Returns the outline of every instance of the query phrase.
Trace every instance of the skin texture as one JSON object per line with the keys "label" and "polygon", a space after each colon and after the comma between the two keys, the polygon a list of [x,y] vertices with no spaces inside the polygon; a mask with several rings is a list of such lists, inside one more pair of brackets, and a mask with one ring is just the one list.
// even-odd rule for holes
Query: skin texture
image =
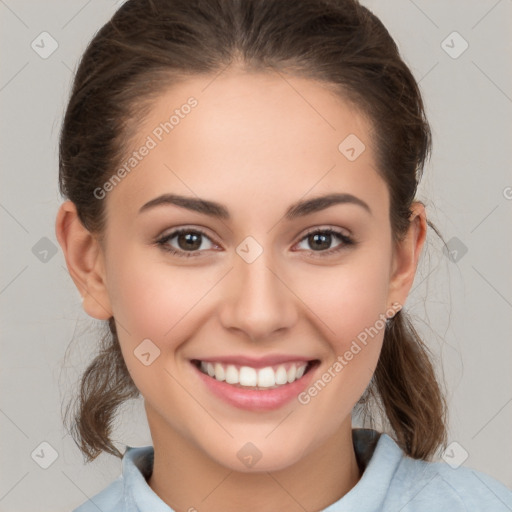
{"label": "skin texture", "polygon": [[[368,122],[359,112],[315,81],[271,73],[249,74],[233,68],[219,76],[190,78],[162,93],[138,131],[132,148],[139,148],[157,125],[194,95],[199,104],[104,198],[108,220],[103,244],[79,223],[73,203],[66,201],[58,212],[56,230],[71,275],[83,298],[84,311],[98,320],[114,316],[126,365],[143,397],[155,451],[155,463],[149,486],[175,510],[225,511],[284,511],[321,510],[347,493],[360,479],[351,437],[351,411],[369,383],[377,363],[383,339],[383,328],[307,406],[294,400],[275,411],[246,411],[227,404],[212,394],[199,379],[188,360],[233,354],[257,357],[272,354],[293,354],[321,360],[314,381],[321,376],[364,329],[374,325],[395,301],[403,305],[411,287],[426,233],[424,204],[414,203],[409,232],[401,244],[393,245],[389,217],[389,192],[376,167]],[[232,219],[222,220],[168,204],[138,214],[140,206],[164,193],[174,193],[216,201],[226,206]],[[355,204],[340,204],[289,222],[283,214],[293,202],[334,192],[350,193],[368,203],[371,214]],[[172,255],[154,243],[156,239],[181,227],[204,230],[199,256],[186,258]],[[319,251],[305,235],[313,228],[334,228],[358,242],[328,256],[326,252],[344,243],[335,236]],[[355,161],[349,161],[337,147],[350,134],[355,134],[367,147]],[[147,367],[132,353],[146,337],[160,349],[160,356]],[[235,250],[248,235],[255,239],[264,252],[249,264]],[[263,454],[255,466],[246,468],[236,454],[249,441]],[[166,243],[185,252],[177,236]]]}

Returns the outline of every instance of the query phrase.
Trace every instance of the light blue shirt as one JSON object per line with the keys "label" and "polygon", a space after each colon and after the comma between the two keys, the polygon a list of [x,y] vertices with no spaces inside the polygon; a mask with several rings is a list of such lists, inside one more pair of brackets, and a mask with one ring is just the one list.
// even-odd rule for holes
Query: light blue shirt
{"label": "light blue shirt", "polygon": [[[353,429],[353,438],[356,455],[364,471],[358,483],[338,501],[325,508],[323,512],[468,512],[476,511],[495,512],[512,512],[512,491],[496,480],[480,472],[461,466],[455,469],[443,462],[426,462],[408,457],[388,435],[367,429]],[[175,512],[146,484],[153,469],[153,446],[127,448],[122,460],[122,474],[106,488],[72,512]],[[201,507],[199,503],[190,505],[200,511]]]}

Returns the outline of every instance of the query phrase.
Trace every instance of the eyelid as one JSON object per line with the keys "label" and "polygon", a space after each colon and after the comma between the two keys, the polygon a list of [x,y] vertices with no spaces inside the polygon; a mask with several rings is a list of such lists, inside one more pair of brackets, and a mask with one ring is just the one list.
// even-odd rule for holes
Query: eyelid
{"label": "eyelid", "polygon": [[196,232],[207,238],[211,241],[217,245],[221,245],[215,242],[215,237],[209,234],[208,230],[202,226],[190,225],[186,225],[184,226],[179,226],[174,228],[170,228],[165,230],[160,234],[156,238],[156,240],[160,240],[164,238],[170,239],[179,234],[183,232]]}
{"label": "eyelid", "polygon": [[329,225],[321,225],[310,228],[300,237],[299,241],[302,241],[306,237],[311,234],[318,232],[331,231],[340,234],[349,238],[353,237],[351,233],[347,228],[336,227]]}

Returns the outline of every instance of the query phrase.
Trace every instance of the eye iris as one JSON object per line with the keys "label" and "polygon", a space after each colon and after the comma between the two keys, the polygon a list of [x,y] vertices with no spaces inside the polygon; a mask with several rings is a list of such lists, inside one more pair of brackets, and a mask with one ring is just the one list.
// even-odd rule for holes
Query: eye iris
{"label": "eye iris", "polygon": [[[313,240],[313,244],[312,242],[311,245],[314,249],[327,249],[330,247],[331,243],[331,234],[327,234],[315,233],[317,234],[310,235],[309,238],[310,242]],[[320,242],[320,246],[316,244],[318,243],[316,242]]]}
{"label": "eye iris", "polygon": [[[178,235],[178,244],[181,249],[185,250],[198,249],[201,245],[201,235],[197,233],[183,233]],[[185,239],[186,243],[184,245],[180,242]]]}

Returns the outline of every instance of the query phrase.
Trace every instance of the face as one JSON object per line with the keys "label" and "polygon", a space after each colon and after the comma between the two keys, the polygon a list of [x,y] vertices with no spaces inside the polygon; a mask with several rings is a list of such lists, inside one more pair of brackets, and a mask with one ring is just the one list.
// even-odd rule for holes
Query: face
{"label": "face", "polygon": [[[127,367],[144,400],[153,437],[181,439],[209,459],[237,471],[252,471],[241,463],[245,451],[263,454],[256,467],[258,471],[283,469],[318,449],[349,424],[352,409],[368,385],[377,363],[384,332],[384,316],[399,295],[393,294],[392,277],[395,261],[389,217],[389,192],[377,171],[368,122],[359,112],[318,83],[304,79],[231,71],[214,79],[194,78],[175,86],[156,100],[149,116],[138,128],[132,149],[139,151],[136,165],[105,196],[107,224],[103,249],[105,287]],[[161,199],[167,194],[216,203],[217,207],[198,211]],[[341,202],[312,203],[308,209],[291,207],[330,194],[343,194]],[[176,108],[180,110],[179,120],[171,129],[165,123]],[[190,108],[182,108],[192,96],[198,103]],[[202,360],[204,370],[217,373],[208,377],[198,367]]]}

